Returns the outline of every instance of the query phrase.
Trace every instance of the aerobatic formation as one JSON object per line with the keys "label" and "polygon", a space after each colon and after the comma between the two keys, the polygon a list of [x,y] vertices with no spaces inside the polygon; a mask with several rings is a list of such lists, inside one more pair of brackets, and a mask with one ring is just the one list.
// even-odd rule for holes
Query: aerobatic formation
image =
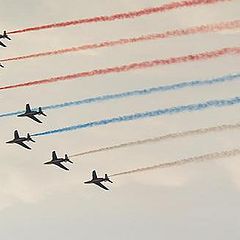
{"label": "aerobatic formation", "polygon": [[[37,115],[41,115],[46,117],[47,115],[43,112],[41,106],[36,109],[31,109],[30,104],[26,104],[25,108],[25,112],[22,112],[16,116],[19,117],[25,117],[29,118],[38,123],[42,123],[42,122],[38,117],[37,119]],[[30,146],[23,142],[36,142],[32,138],[30,134],[28,132],[26,137],[23,137],[19,136],[19,134],[18,130],[15,130],[13,135],[14,135],[13,139],[6,142],[8,144],[16,144],[26,149],[31,150]],[[62,163],[68,163],[66,162],[73,164],[73,162],[69,159],[67,154],[65,154],[64,158],[62,158],[58,157],[56,151],[52,151],[52,158],[50,161],[43,163],[46,165],[53,165],[57,166],[62,169],[65,170],[69,171],[69,169]],[[93,183],[102,188],[105,190],[110,190],[100,182],[106,182],[107,181],[112,183],[106,173],[104,178],[98,178],[95,169],[92,174],[93,177],[91,181],[83,182],[86,183],[84,184]],[[6,31],[4,31],[2,35],[0,33],[0,39],[6,39],[11,40]],[[1,41],[0,42],[0,46],[5,47],[7,46]],[[4,67],[0,62],[0,67],[4,68]]]}
{"label": "aerobatic formation", "polygon": [[[56,151],[52,151],[52,158],[50,161],[43,163],[46,165],[54,165],[65,170],[69,171],[69,169],[62,163],[68,163],[66,162],[73,164],[73,163],[69,158],[67,154],[65,154],[64,158],[62,158],[58,157]],[[30,134],[28,132],[26,137],[20,137],[19,134],[18,130],[14,130],[14,137],[12,140],[5,142],[8,144],[17,144],[31,151],[31,147],[30,147],[26,144],[23,142],[36,142],[32,138]],[[27,117],[33,120],[38,123],[42,123],[39,119],[34,116],[36,115],[40,115],[47,116],[42,110],[40,106],[37,110],[32,110],[30,106],[30,104],[26,104],[26,108],[25,113],[23,113],[16,116],[19,117]],[[92,173],[92,180],[83,183],[88,184],[92,183],[102,188],[105,190],[110,190],[105,186],[100,182],[112,182],[109,178],[107,174],[106,173],[104,178],[98,178],[95,169]]]}
{"label": "aerobatic formation", "polygon": [[[120,93],[110,94],[56,104],[41,107],[33,108],[27,103],[24,110],[0,114],[0,117],[15,116],[18,118],[29,119],[36,123],[43,123],[47,116],[43,111],[56,109],[117,99],[137,96],[141,96],[183,89],[217,84],[240,80],[240,72],[219,77],[200,81],[196,80],[161,86],[157,86],[145,89],[139,89]],[[181,105],[168,108],[136,113],[109,118],[61,128],[33,134],[28,133],[24,136],[20,136],[19,131],[14,129],[13,139],[5,142],[8,144],[15,144],[31,151],[31,144],[35,143],[35,137],[96,126],[106,125],[112,123],[128,121],[134,121],[146,118],[185,112],[201,111],[210,108],[216,108],[230,106],[240,103],[240,97],[236,96],[234,98],[203,101],[197,104]],[[118,73],[159,66],[164,66],[178,63],[178,64],[196,61],[203,61],[228,55],[240,55],[240,46],[233,46],[199,53],[197,54],[193,53],[188,55],[171,57],[166,59],[161,58],[150,61],[137,62],[128,64],[72,74],[45,79],[19,83],[12,85],[4,86],[0,86],[0,90],[4,90],[63,81],[98,75],[103,75],[113,73]],[[4,68],[3,62],[20,60],[44,56],[48,56],[85,50],[131,44],[143,41],[157,40],[203,33],[216,32],[233,29],[240,29],[240,20],[222,22],[172,30],[160,33],[147,34],[131,38],[127,37],[125,38],[73,47],[46,52],[35,53],[28,55],[6,58],[0,60],[0,67]],[[166,11],[188,7],[193,7],[199,5],[216,4],[222,2],[230,2],[227,0],[184,0],[163,5],[131,12],[119,13],[109,16],[104,16],[50,24],[11,31],[4,31],[0,36],[0,47],[7,48],[5,40],[11,40],[9,35],[34,31],[39,31],[43,29],[53,29],[73,25],[103,22],[136,18],[144,15],[159,14]],[[233,124],[226,124],[205,128],[177,132],[155,137],[99,148],[80,153],[70,155],[66,154],[62,157],[58,156],[55,150],[52,152],[50,161],[44,162],[45,165],[53,165],[60,171],[69,171],[68,165],[74,164],[70,159],[87,154],[91,154],[101,152],[154,142],[186,137],[226,130],[239,130],[240,122]],[[92,179],[84,182],[84,184],[93,184],[104,190],[109,190],[109,188],[103,184],[113,183],[108,176],[112,177],[146,171],[158,168],[162,168],[178,166],[189,163],[240,155],[240,149],[231,149],[233,150],[205,154],[200,156],[193,156],[189,158],[121,172],[110,175],[105,174],[104,177],[98,177],[96,170],[92,170]],[[49,167],[49,171],[53,171],[53,167]]]}

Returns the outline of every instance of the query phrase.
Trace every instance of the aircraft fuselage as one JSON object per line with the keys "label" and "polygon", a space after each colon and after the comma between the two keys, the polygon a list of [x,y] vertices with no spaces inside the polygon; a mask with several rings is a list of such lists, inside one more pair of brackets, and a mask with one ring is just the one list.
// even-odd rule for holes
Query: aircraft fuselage
{"label": "aircraft fuselage", "polygon": [[54,164],[63,162],[67,162],[66,161],[64,158],[58,158],[60,159],[52,160],[51,161],[44,163],[47,164]]}
{"label": "aircraft fuselage", "polygon": [[40,113],[36,111],[33,111],[19,115],[20,116],[29,116],[40,115]]}
{"label": "aircraft fuselage", "polygon": [[105,181],[103,182],[108,181],[104,178],[96,178],[98,179],[93,179],[89,181],[83,183],[89,184],[92,183],[97,183],[101,182]]}
{"label": "aircraft fuselage", "polygon": [[24,137],[20,137],[22,138],[14,139],[13,140],[6,142],[9,143],[20,143],[26,141],[28,141],[28,138]]}

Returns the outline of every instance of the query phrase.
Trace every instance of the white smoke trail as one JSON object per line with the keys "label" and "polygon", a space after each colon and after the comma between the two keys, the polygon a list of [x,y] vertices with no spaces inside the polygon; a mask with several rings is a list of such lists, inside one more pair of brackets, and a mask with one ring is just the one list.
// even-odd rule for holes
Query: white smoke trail
{"label": "white smoke trail", "polygon": [[235,130],[239,128],[240,126],[240,121],[239,123],[233,124],[225,124],[217,126],[192,130],[179,132],[169,134],[151,138],[134,141],[120,144],[118,145],[109,146],[91,150],[71,155],[70,157],[76,157],[90,154],[94,153],[107,151],[133,146],[144,144],[157,142],[167,140],[178,138],[189,137],[187,136],[192,136],[214,132],[229,130]]}
{"label": "white smoke trail", "polygon": [[233,149],[228,151],[216,152],[207,154],[193,157],[183,159],[171,162],[163,163],[156,165],[151,166],[149,167],[145,167],[127,171],[122,172],[110,175],[110,177],[118,176],[122,175],[126,175],[140,172],[158,169],[175,167],[191,163],[193,163],[211,160],[218,159],[240,155],[240,149]]}

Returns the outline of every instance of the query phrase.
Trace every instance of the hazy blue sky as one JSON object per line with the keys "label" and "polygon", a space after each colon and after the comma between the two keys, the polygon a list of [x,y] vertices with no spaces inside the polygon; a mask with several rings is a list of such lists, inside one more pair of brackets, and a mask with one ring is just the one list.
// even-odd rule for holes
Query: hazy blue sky
{"label": "hazy blue sky", "polygon": [[[51,158],[51,151],[56,150],[60,156],[66,153],[71,154],[104,146],[186,130],[239,122],[240,106],[235,106],[192,113],[186,113],[86,129],[67,133],[35,138],[36,142],[31,152],[17,146],[4,144],[12,138],[13,130],[19,129],[20,134],[33,133],[85,122],[127,114],[216,99],[228,98],[239,96],[240,86],[238,81],[229,83],[117,100],[103,103],[85,105],[46,112],[48,116],[43,119],[44,123],[40,125],[29,120],[12,117],[0,119],[1,125],[0,147],[1,151],[0,184],[0,239],[6,240],[79,239],[112,239],[116,240],[151,239],[214,240],[240,240],[240,206],[240,163],[237,157],[184,166],[177,168],[157,170],[113,178],[114,184],[108,184],[112,191],[106,192],[94,186],[82,184],[90,178],[92,169],[96,169],[99,175],[106,173],[113,173],[212,152],[231,149],[239,146],[239,130],[223,132],[138,146],[74,158],[69,172],[42,164]],[[1,86],[16,83],[131,63],[214,50],[219,48],[239,46],[240,31],[225,31],[221,33],[211,33],[119,46],[23,61],[5,63],[5,69],[0,71]],[[0,93],[0,113],[21,110],[28,102],[33,106],[42,106],[106,94],[185,81],[210,78],[239,72],[239,56],[226,56],[213,60],[160,67],[117,74],[80,79],[72,81],[4,91]],[[0,48],[0,59],[35,52],[77,46],[84,44],[161,32],[172,29],[239,19],[240,5],[239,0],[234,0],[229,2],[184,9],[128,20],[85,25],[12,35],[12,41],[7,42],[8,48]],[[149,0],[92,1],[74,0],[64,1],[58,0],[0,0],[0,29],[10,31],[27,27],[55,22],[116,13],[156,6],[171,1]]]}

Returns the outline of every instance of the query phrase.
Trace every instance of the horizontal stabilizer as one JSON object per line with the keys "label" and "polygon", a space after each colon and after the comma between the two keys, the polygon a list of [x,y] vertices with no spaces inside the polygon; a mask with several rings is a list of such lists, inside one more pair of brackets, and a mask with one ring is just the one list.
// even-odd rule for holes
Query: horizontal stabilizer
{"label": "horizontal stabilizer", "polygon": [[113,183],[109,178],[107,174],[105,174],[105,180],[109,182]]}
{"label": "horizontal stabilizer", "polygon": [[5,30],[3,35],[5,39],[6,37],[9,41],[10,40],[12,39],[8,36],[6,31]]}
{"label": "horizontal stabilizer", "polygon": [[43,115],[44,116],[48,116],[43,112],[41,107],[39,107],[39,114]]}

